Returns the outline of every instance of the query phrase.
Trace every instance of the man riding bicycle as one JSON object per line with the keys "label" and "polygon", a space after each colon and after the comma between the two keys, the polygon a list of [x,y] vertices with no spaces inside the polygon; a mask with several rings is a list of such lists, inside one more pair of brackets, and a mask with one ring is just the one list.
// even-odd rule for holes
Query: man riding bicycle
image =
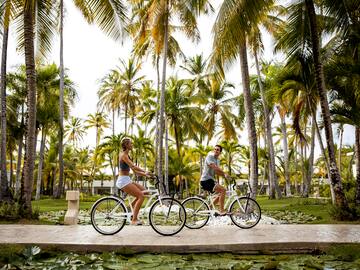
{"label": "man riding bicycle", "polygon": [[220,167],[220,162],[219,157],[222,151],[222,147],[219,145],[215,145],[214,150],[207,155],[204,166],[200,181],[200,183],[203,189],[211,193],[217,193],[218,195],[214,201],[214,205],[219,204],[219,215],[226,215],[227,213],[225,209],[224,210],[224,205],[226,189],[215,181],[215,174],[218,175],[223,176],[228,179],[229,177]]}

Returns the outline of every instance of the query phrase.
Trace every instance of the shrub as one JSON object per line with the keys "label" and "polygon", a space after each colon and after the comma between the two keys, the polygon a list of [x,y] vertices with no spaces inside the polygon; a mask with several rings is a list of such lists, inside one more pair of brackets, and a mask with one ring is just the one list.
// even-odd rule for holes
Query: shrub
{"label": "shrub", "polygon": [[350,221],[359,220],[360,218],[360,207],[353,203],[349,203],[349,207],[348,208],[341,206],[332,205],[329,209],[329,213],[332,218],[339,221]]}
{"label": "shrub", "polygon": [[[1,203],[0,204],[0,219],[9,221],[14,220],[18,220],[24,217],[25,215],[23,209],[23,207],[17,202],[3,202]],[[29,218],[37,220],[39,219],[39,208],[35,208],[32,212],[32,216]]]}

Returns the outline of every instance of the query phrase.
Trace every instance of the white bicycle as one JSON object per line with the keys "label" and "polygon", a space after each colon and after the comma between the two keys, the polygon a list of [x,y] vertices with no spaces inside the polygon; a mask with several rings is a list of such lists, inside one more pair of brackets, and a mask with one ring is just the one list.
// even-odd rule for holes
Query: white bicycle
{"label": "white bicycle", "polygon": [[[159,181],[156,175],[156,181],[155,185],[157,189],[153,193],[149,199],[145,207],[145,210],[141,210],[144,214],[147,208],[151,205],[149,212],[149,223],[156,232],[164,236],[171,236],[176,234],[182,230],[186,222],[186,213],[182,204],[171,196],[160,196]],[[96,201],[92,207],[91,212],[91,222],[95,230],[104,235],[112,235],[118,233],[125,226],[126,222],[130,222],[133,212],[131,203],[129,204],[131,208],[129,212],[124,200],[117,196],[107,196]]]}

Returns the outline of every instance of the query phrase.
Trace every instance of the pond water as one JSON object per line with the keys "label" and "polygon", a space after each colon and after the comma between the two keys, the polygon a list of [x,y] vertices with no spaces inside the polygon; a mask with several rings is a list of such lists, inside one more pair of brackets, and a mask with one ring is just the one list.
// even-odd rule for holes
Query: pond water
{"label": "pond water", "polygon": [[9,258],[3,258],[0,262],[0,266],[2,270],[9,269],[111,269],[165,269],[237,269],[241,270],[274,269],[286,269],[290,270],[294,269],[322,269],[326,270],[335,269],[360,269],[360,259],[356,256],[318,255],[239,255],[227,253],[209,254],[148,254],[150,253],[128,255],[113,253],[93,253],[87,254],[65,253],[55,253],[47,251],[42,251],[37,247],[28,247],[19,254],[14,254]]}

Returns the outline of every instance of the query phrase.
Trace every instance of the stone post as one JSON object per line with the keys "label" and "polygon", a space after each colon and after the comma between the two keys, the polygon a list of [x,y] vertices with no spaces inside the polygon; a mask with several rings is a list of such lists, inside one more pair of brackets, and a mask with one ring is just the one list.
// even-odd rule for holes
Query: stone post
{"label": "stone post", "polygon": [[78,221],[79,205],[79,191],[67,191],[66,194],[66,199],[68,202],[68,207],[64,220],[64,224],[69,225],[76,225]]}

